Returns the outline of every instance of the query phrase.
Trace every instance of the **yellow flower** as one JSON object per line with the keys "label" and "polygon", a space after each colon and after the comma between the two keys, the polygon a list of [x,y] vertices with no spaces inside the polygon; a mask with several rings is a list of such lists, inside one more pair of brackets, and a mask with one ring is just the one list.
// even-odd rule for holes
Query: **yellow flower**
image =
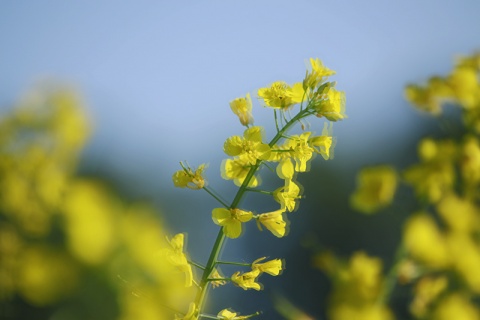
{"label": "yellow flower", "polygon": [[243,156],[247,160],[250,165],[254,165],[258,159],[267,159],[269,155],[270,149],[269,145],[262,142],[263,128],[259,126],[254,126],[245,130],[244,137],[237,136],[233,136],[227,139],[224,144],[224,150],[227,155],[232,156]]}
{"label": "yellow flower", "polygon": [[389,166],[377,166],[375,167],[365,168],[358,173],[357,180],[357,188],[351,197],[351,203],[354,208],[364,213],[373,213],[389,205],[392,201],[395,194],[397,183],[397,177],[394,169]]}
{"label": "yellow flower", "polygon": [[192,269],[184,252],[184,234],[181,233],[174,236],[169,242],[171,248],[165,248],[162,252],[165,257],[170,264],[176,268],[181,272],[185,274],[185,286],[190,287],[193,282],[193,276]]}
{"label": "yellow flower", "polygon": [[194,171],[188,167],[184,167],[182,163],[183,170],[178,170],[180,171],[175,172],[172,178],[173,182],[176,187],[183,188],[187,187],[194,190],[202,189],[205,186],[206,182],[203,176],[203,172],[207,166],[206,164],[202,164]]}
{"label": "yellow flower", "polygon": [[335,71],[329,69],[323,65],[322,61],[317,58],[316,59],[310,58],[311,71],[306,73],[308,74],[307,75],[304,81],[304,85],[305,87],[314,88],[327,77],[335,74]]}
{"label": "yellow flower", "polygon": [[299,186],[294,182],[290,179],[285,179],[285,186],[281,187],[274,191],[273,195],[275,200],[281,204],[284,208],[290,212],[294,212],[297,208],[297,204],[296,200],[301,198],[300,194],[301,190]]}
{"label": "yellow flower", "polygon": [[177,315],[175,315],[175,320],[197,320],[198,318],[195,314],[196,310],[196,306],[194,302],[190,303],[188,312],[182,317]]}
{"label": "yellow flower", "polygon": [[452,231],[456,231],[466,233],[480,229],[479,228],[479,212],[474,204],[453,194],[447,194],[441,199],[437,205],[437,211]]}
{"label": "yellow flower", "polygon": [[[265,105],[277,109],[287,109],[294,104],[298,103],[298,99],[293,99],[293,90],[289,85],[282,81],[277,81],[272,83],[270,87],[258,89],[258,96],[264,99]],[[298,95],[295,96],[298,97]]]}
{"label": "yellow flower", "polygon": [[337,91],[334,87],[329,88],[322,101],[315,106],[316,112],[317,117],[324,117],[331,121],[337,121],[346,118],[345,111],[345,93],[342,91]]}
{"label": "yellow flower", "polygon": [[283,268],[282,265],[282,260],[278,259],[271,260],[266,262],[260,263],[259,262],[266,259],[266,257],[263,257],[256,260],[252,263],[252,270],[258,269],[260,272],[267,273],[273,276],[276,276],[280,274]]}
{"label": "yellow flower", "polygon": [[212,218],[215,224],[219,225],[223,227],[223,231],[226,236],[230,238],[236,238],[240,236],[242,231],[242,223],[250,220],[253,216],[252,212],[246,211],[241,210],[236,208],[229,209],[223,208],[215,208],[212,212]]}
{"label": "yellow flower", "polygon": [[284,208],[279,209],[279,210],[267,213],[261,214],[256,217],[257,221],[257,225],[260,230],[262,230],[261,225],[262,224],[277,237],[283,237],[286,232],[286,223],[283,219],[283,213],[286,209]]}
{"label": "yellow flower", "polygon": [[459,293],[453,293],[443,299],[438,303],[436,308],[431,319],[436,320],[449,320],[453,319],[458,320],[480,320],[480,315],[478,310],[474,303],[467,297]]}
{"label": "yellow flower", "polygon": [[248,126],[248,125],[253,123],[253,118],[251,113],[252,107],[252,102],[250,96],[251,95],[247,93],[246,97],[244,98],[237,98],[230,102],[230,106],[232,111],[238,116],[240,121],[244,126]]}
{"label": "yellow flower", "polygon": [[328,127],[327,123],[325,123],[323,131],[321,136],[317,136],[313,137],[308,140],[309,145],[313,148],[315,152],[319,154],[326,160],[333,157],[331,153],[333,146],[334,140],[331,135],[332,127]]}
{"label": "yellow flower", "polygon": [[469,68],[465,67],[456,68],[448,78],[447,82],[452,90],[455,97],[464,109],[469,109],[473,108],[478,105],[479,93],[479,85],[477,73],[474,69]]}
{"label": "yellow flower", "polygon": [[406,248],[411,253],[412,257],[430,267],[435,268],[441,268],[447,266],[449,262],[448,253],[445,240],[436,223],[430,216],[424,213],[418,213],[409,218],[405,224],[403,236],[403,242]]}
{"label": "yellow flower", "polygon": [[445,276],[435,277],[428,276],[419,280],[415,286],[414,291],[414,299],[410,306],[410,310],[416,317],[423,318],[427,314],[428,308],[435,299],[446,289],[448,285],[448,281]]}
{"label": "yellow flower", "polygon": [[262,285],[256,282],[255,282],[257,278],[260,274],[260,270],[256,269],[249,272],[244,273],[242,274],[239,272],[234,273],[231,277],[232,282],[245,290],[249,289],[253,289],[258,291],[262,289]]}
{"label": "yellow flower", "polygon": [[[241,186],[249,172],[251,167],[246,157],[242,155],[233,159],[226,159],[222,162],[221,169],[221,175],[223,179],[229,180],[233,180],[236,186]],[[254,188],[260,184],[260,180],[255,176],[253,176],[250,181],[248,187]]]}
{"label": "yellow flower", "polygon": [[304,172],[308,171],[307,164],[308,162],[313,156],[314,149],[308,144],[308,139],[312,132],[305,132],[300,135],[291,136],[284,144],[284,148],[290,150],[290,155],[294,158],[295,162],[295,171],[300,172]]}
{"label": "yellow flower", "polygon": [[[223,277],[216,268],[214,268],[211,273],[209,277],[209,279],[219,279],[223,278]],[[215,288],[226,284],[226,281],[224,280],[217,280],[213,281],[210,281],[211,284],[213,288]]]}
{"label": "yellow flower", "polygon": [[276,172],[278,176],[282,179],[288,180],[289,179],[291,180],[294,176],[295,170],[294,172],[294,167],[290,159],[291,158],[283,158],[279,163],[276,168]]}

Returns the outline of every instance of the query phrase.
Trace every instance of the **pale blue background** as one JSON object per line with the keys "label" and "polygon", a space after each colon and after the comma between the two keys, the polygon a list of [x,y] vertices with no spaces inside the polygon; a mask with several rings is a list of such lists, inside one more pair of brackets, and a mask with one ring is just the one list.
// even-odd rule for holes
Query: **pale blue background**
{"label": "pale blue background", "polygon": [[[257,89],[277,80],[300,81],[305,73],[305,63],[309,57],[319,57],[329,67],[337,71],[338,88],[346,92],[348,119],[334,126],[337,143],[334,164],[344,168],[386,160],[393,149],[404,147],[405,139],[422,129],[422,118],[403,100],[403,87],[409,82],[419,82],[434,74],[444,74],[450,70],[455,55],[472,53],[480,48],[480,0],[449,1],[428,0],[420,1],[284,1],[280,0],[208,1],[74,1],[57,0],[41,1],[1,0],[0,5],[0,105],[4,110],[37,81],[50,80],[66,81],[76,86],[83,94],[95,123],[95,133],[84,155],[84,165],[91,171],[111,175],[137,196],[164,199],[174,194],[188,200],[177,204],[160,203],[174,232],[185,231],[179,221],[195,215],[204,219],[194,223],[201,228],[190,230],[190,250],[201,253],[215,236],[217,228],[211,223],[208,210],[216,205],[202,194],[174,190],[170,179],[172,172],[179,168],[178,161],[187,160],[193,165],[210,162],[208,174],[211,184],[229,195],[233,192],[232,184],[218,179],[219,166],[223,158],[222,145],[227,136],[241,133],[243,129],[229,108],[228,101],[251,92],[254,97]],[[264,125],[270,133],[273,125],[270,111],[256,103],[255,124]],[[313,130],[321,131],[321,123],[312,120]],[[282,242],[288,251],[288,243]]]}

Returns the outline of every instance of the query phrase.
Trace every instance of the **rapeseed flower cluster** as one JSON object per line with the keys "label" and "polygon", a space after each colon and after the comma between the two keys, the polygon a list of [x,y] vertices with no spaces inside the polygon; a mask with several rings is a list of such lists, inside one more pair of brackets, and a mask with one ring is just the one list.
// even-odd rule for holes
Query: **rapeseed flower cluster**
{"label": "rapeseed flower cluster", "polygon": [[[205,265],[195,262],[191,262],[195,267],[201,269],[202,275],[199,280],[193,282],[198,284],[196,298],[186,313],[176,315],[178,319],[246,319],[258,315],[258,312],[245,316],[240,316],[234,310],[224,309],[215,315],[204,313],[207,288],[211,285],[216,288],[229,282],[245,290],[260,290],[264,287],[257,281],[262,274],[278,276],[284,268],[284,262],[278,258],[266,261],[264,256],[249,264],[220,260],[220,254],[225,238],[238,239],[242,234],[244,224],[254,220],[260,230],[266,229],[276,237],[284,237],[289,232],[286,214],[295,211],[302,196],[303,189],[296,180],[297,173],[308,172],[311,161],[316,155],[320,155],[326,160],[332,158],[335,141],[332,135],[332,123],[346,118],[345,111],[345,94],[335,88],[335,83],[327,80],[334,72],[324,66],[319,59],[310,59],[309,66],[303,81],[292,84],[277,80],[267,87],[258,89],[256,94],[266,108],[272,108],[275,123],[276,133],[272,139],[266,139],[264,126],[255,125],[252,112],[253,106],[250,94],[230,101],[230,108],[245,128],[241,135],[234,135],[226,139],[223,149],[228,158],[223,161],[220,170],[222,178],[232,181],[239,189],[230,204],[224,201],[220,195],[204,182],[203,165],[194,170],[182,164],[182,169],[174,173],[172,178],[175,186],[204,190],[218,201],[221,206],[212,210],[212,221],[221,228]],[[245,204],[240,205],[245,195],[251,192],[260,193],[272,197],[279,205],[270,211],[257,213]],[[261,183],[260,170],[273,165],[281,182],[275,190],[260,190]],[[305,130],[305,119],[311,116],[325,119],[325,123],[320,134]],[[250,268],[246,271],[237,271],[228,277],[222,276],[219,268],[223,264],[234,265]],[[302,132],[295,134],[288,133],[295,126],[301,127]]]}
{"label": "rapeseed flower cluster", "polygon": [[[89,318],[93,315],[109,316],[108,311],[119,319],[172,319],[173,313],[158,301],[183,309],[188,303],[190,291],[184,287],[192,282],[191,268],[182,250],[182,235],[177,235],[168,242],[166,228],[152,207],[141,203],[129,203],[121,199],[99,179],[79,176],[77,170],[80,154],[91,132],[91,127],[79,96],[72,89],[53,87],[41,87],[26,95],[11,111],[2,116],[0,123],[0,307],[3,317],[15,319],[26,316],[25,305],[33,312],[61,318]],[[101,312],[96,300],[90,297],[102,295]]]}
{"label": "rapeseed flower cluster", "polygon": [[459,59],[450,74],[444,77],[436,76],[429,79],[425,85],[408,85],[405,91],[407,99],[420,110],[438,116],[446,105],[454,106],[461,113],[461,136],[438,139],[428,137],[421,140],[418,145],[418,162],[399,173],[389,166],[379,166],[365,169],[359,173],[358,188],[352,196],[352,205],[358,210],[369,213],[373,213],[386,206],[393,200],[396,186],[396,177],[406,185],[412,188],[421,208],[410,215],[404,224],[401,244],[383,290],[383,301],[388,300],[396,281],[402,284],[408,283],[413,289],[409,310],[412,316],[417,319],[480,319],[480,308],[478,302],[480,295],[480,202],[479,194],[480,182],[480,53]]}

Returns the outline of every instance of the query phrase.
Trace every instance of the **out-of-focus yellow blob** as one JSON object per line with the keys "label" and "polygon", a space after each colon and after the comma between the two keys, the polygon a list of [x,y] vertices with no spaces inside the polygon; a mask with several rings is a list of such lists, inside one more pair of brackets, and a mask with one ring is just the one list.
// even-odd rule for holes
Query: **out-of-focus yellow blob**
{"label": "out-of-focus yellow blob", "polygon": [[431,319],[436,320],[479,320],[480,318],[479,312],[475,305],[471,302],[469,298],[458,293],[453,293],[443,299],[438,303],[436,308],[433,313]]}
{"label": "out-of-focus yellow blob", "polygon": [[404,227],[403,241],[406,248],[413,258],[426,265],[433,268],[442,268],[447,266],[450,261],[444,237],[438,228],[434,220],[428,215],[424,213],[418,213],[409,218]]}
{"label": "out-of-focus yellow blob", "polygon": [[65,199],[65,225],[67,236],[67,244],[72,253],[79,259],[85,263],[95,265],[101,263],[106,260],[113,249],[115,245],[115,234],[117,222],[115,216],[123,209],[118,202],[101,185],[94,181],[84,180],[78,180],[71,185],[71,187]]}
{"label": "out-of-focus yellow blob", "polygon": [[75,288],[78,280],[78,272],[77,267],[73,261],[64,253],[48,247],[40,246],[35,246],[24,249],[19,259],[18,280],[18,288],[22,296],[32,304],[40,306],[51,304],[63,298]]}
{"label": "out-of-focus yellow blob", "polygon": [[389,205],[393,200],[397,185],[397,176],[395,170],[389,166],[378,166],[374,167],[366,168],[360,171],[357,177],[357,188],[351,197],[351,205],[356,209],[364,213],[373,213]]}

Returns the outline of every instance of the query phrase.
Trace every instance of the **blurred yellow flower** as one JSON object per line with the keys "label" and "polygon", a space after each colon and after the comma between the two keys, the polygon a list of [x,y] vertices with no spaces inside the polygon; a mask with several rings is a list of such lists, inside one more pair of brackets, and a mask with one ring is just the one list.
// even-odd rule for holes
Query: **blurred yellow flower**
{"label": "blurred yellow flower", "polygon": [[407,250],[415,259],[429,267],[434,268],[443,268],[449,265],[450,261],[448,252],[444,236],[438,228],[436,223],[427,213],[417,213],[408,219],[404,227],[403,238],[403,242]]}
{"label": "blurred yellow flower", "polygon": [[373,213],[389,205],[393,200],[395,194],[397,183],[397,176],[395,170],[389,166],[377,166],[375,167],[365,168],[360,171],[357,176],[357,188],[350,198],[350,201],[353,208],[364,213]]}
{"label": "blurred yellow flower", "polygon": [[452,293],[440,301],[434,311],[431,319],[436,320],[479,320],[480,316],[478,308],[472,303],[468,297],[463,295],[459,293]]}

